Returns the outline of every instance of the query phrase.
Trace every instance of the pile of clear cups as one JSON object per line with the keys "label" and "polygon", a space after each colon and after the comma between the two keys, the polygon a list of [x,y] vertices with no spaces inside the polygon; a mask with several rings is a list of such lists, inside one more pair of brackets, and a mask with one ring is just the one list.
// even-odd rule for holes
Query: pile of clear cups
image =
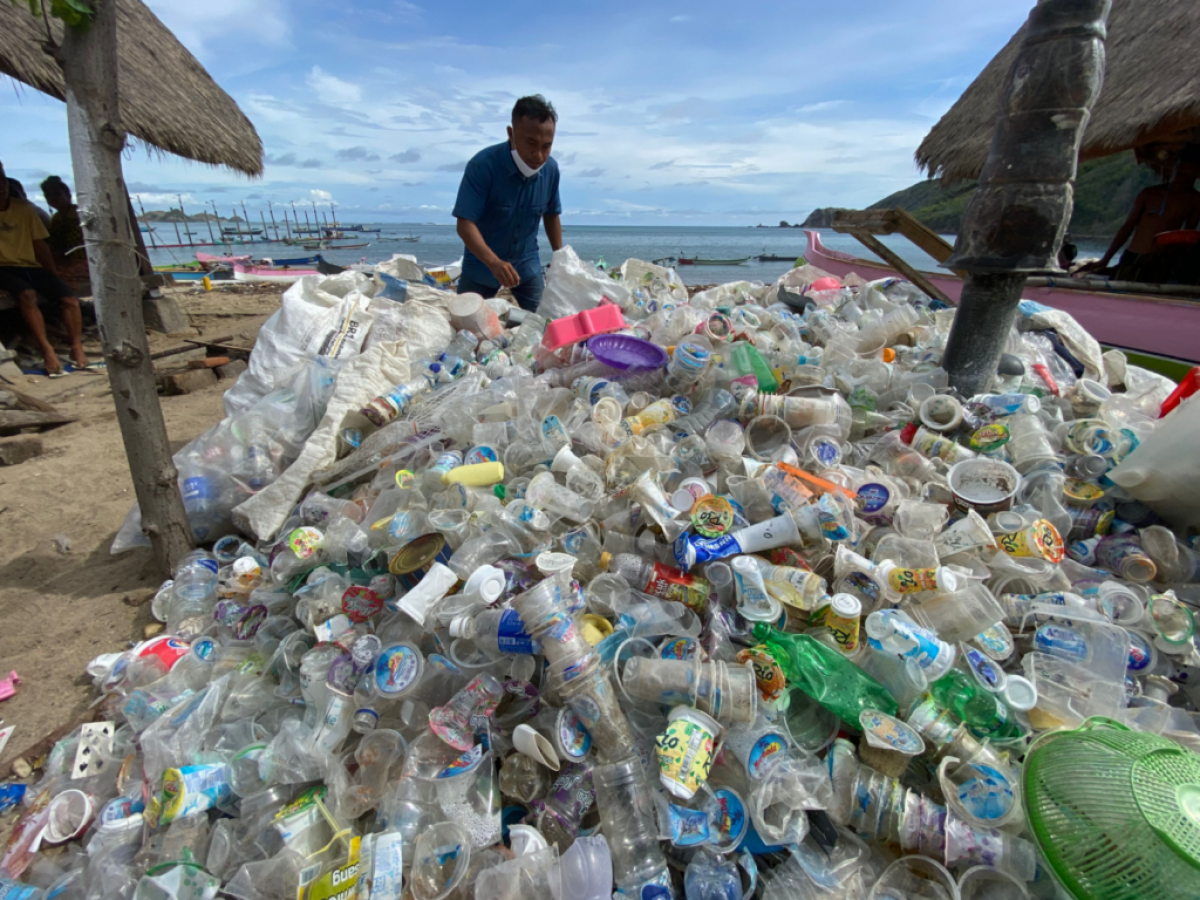
{"label": "pile of clear cups", "polygon": [[[959,396],[939,365],[954,313],[904,281],[839,280],[801,265],[770,286],[743,282],[689,293],[667,269],[631,260],[616,279],[594,272],[592,285],[618,304],[625,327],[598,340],[543,347],[547,319],[498,300],[426,290],[421,304],[387,304],[412,361],[406,377],[338,422],[339,459],[314,473],[266,534],[230,533],[184,557],[150,604],[161,633],[91,662],[99,720],[62,738],[26,786],[0,878],[0,897],[275,897],[610,898],[738,899],[762,885],[765,897],[1053,897],[1053,866],[1025,821],[1020,768],[1032,741],[1098,717],[1200,750],[1194,609],[1200,598],[1200,550],[1193,531],[1160,515],[1109,476],[1154,436],[1169,383],[1095,346],[1061,317],[1053,340],[1030,319],[1014,332],[987,394]],[[281,471],[299,451],[269,454]]]}

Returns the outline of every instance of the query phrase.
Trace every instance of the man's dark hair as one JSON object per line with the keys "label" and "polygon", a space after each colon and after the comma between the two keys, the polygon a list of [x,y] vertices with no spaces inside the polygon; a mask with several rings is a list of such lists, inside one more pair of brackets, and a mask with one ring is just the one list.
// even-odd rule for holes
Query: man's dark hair
{"label": "man's dark hair", "polygon": [[554,107],[540,93],[520,98],[513,107],[512,118],[513,123],[522,118],[531,118],[540,123],[544,123],[549,120],[557,123],[558,115]]}
{"label": "man's dark hair", "polygon": [[20,199],[27,199],[27,197],[23,184],[18,180],[14,178],[8,177],[7,180],[10,194]]}
{"label": "man's dark hair", "polygon": [[70,190],[59,175],[50,175],[40,183],[40,188],[44,194],[47,190],[62,189]]}

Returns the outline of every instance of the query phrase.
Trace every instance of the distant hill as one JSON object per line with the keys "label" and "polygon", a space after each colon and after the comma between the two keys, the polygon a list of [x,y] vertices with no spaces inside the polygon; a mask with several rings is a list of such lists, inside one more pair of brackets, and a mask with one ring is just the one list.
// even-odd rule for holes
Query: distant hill
{"label": "distant hill", "polygon": [[[1128,152],[1081,164],[1076,184],[1074,212],[1069,230],[1074,238],[1110,238],[1125,220],[1138,192],[1157,181],[1152,171],[1136,164],[1132,152]],[[976,187],[976,181],[962,182],[945,189],[938,180],[927,180],[895,193],[872,205],[869,209],[903,208],[933,230],[945,234],[957,234],[963,213]],[[815,210],[811,217],[830,210]]]}
{"label": "distant hill", "polygon": [[[186,215],[178,209],[172,208],[166,211],[160,210],[150,210],[137,217],[144,222],[190,222],[221,221],[212,214],[204,212],[192,215]],[[235,222],[242,222],[242,218],[236,215],[228,221]]]}
{"label": "distant hill", "polygon": [[810,228],[827,228],[832,226],[834,216],[839,212],[845,211],[843,208],[831,207],[814,209],[804,221],[801,227]]}

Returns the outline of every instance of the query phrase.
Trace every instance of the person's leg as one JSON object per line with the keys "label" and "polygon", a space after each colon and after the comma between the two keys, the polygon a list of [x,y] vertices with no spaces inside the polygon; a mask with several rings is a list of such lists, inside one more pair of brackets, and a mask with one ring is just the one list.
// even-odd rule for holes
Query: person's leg
{"label": "person's leg", "polygon": [[535,276],[521,282],[512,292],[519,306],[524,310],[535,313],[537,312],[544,289],[544,278],[540,270]]}
{"label": "person's leg", "polygon": [[61,371],[63,367],[47,337],[44,320],[38,306],[38,294],[30,288],[18,294],[18,301],[21,314],[43,356],[47,371],[52,374]]}
{"label": "person's leg", "polygon": [[56,276],[44,269],[31,269],[29,273],[29,281],[36,291],[48,300],[57,299],[61,305],[63,323],[70,341],[72,362],[79,368],[84,368],[90,363],[82,346],[82,316],[79,301],[72,289]]}
{"label": "person's leg", "polygon": [[493,297],[497,294],[499,289],[470,279],[465,276],[460,276],[456,289],[458,294],[473,293],[479,294],[485,299],[489,299]]}

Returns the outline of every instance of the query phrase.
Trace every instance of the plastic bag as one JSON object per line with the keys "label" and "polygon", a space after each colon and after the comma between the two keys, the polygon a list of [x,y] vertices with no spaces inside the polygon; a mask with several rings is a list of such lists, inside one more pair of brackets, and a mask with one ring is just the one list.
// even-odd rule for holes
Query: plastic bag
{"label": "plastic bag", "polygon": [[367,276],[354,272],[347,272],[327,278],[308,276],[301,279],[284,293],[280,309],[268,319],[261,328],[247,369],[225,396],[224,403],[227,414],[238,412],[278,387],[281,375],[290,371],[298,361],[320,357],[343,361],[357,355],[374,319],[368,307],[375,287]]}
{"label": "plastic bag", "polygon": [[631,303],[630,291],[626,286],[614,281],[593,265],[582,261],[570,246],[565,246],[554,252],[551,267],[547,276],[546,285],[538,310],[539,315],[552,319],[562,318],[598,306],[605,297],[624,308]]}

